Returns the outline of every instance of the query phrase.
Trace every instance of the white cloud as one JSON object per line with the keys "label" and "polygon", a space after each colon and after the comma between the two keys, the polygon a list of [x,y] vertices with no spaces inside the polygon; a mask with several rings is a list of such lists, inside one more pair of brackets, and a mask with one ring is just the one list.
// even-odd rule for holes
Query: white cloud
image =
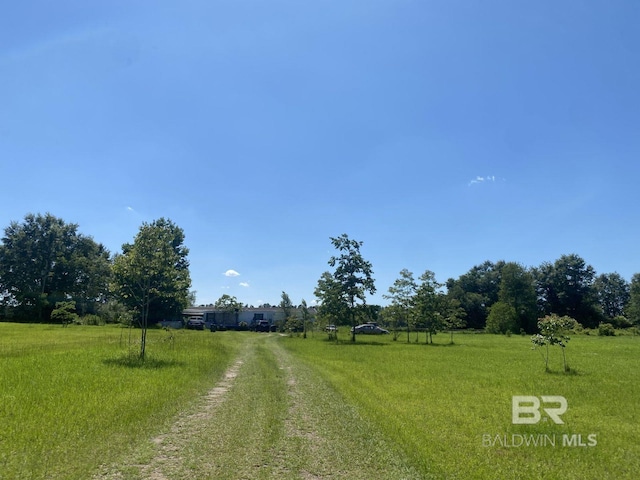
{"label": "white cloud", "polygon": [[238,272],[232,269],[230,269],[225,272],[224,273],[225,276],[230,277],[236,277],[240,275]]}
{"label": "white cloud", "polygon": [[495,182],[496,178],[494,175],[490,175],[485,177],[479,176],[478,176],[470,181],[469,180],[468,186],[473,186],[471,185],[482,183],[486,181],[487,182]]}
{"label": "white cloud", "polygon": [[243,287],[249,287],[249,283],[247,282],[240,282],[239,285]]}

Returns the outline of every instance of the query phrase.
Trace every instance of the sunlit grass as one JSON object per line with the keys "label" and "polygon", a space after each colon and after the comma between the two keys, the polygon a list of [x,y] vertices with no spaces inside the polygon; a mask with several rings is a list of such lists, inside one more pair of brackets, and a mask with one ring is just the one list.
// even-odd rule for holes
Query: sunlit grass
{"label": "sunlit grass", "polygon": [[[283,339],[283,344],[315,369],[376,424],[383,433],[404,449],[407,455],[424,473],[444,478],[630,478],[640,469],[640,430],[637,426],[640,387],[637,367],[640,354],[640,340],[632,337],[601,338],[595,337],[573,337],[567,350],[568,361],[575,373],[569,375],[563,374],[560,350],[552,351],[551,373],[544,373],[544,362],[538,352],[532,350],[528,336],[456,335],[454,345],[447,345],[449,337],[435,337],[441,344],[432,346],[394,342],[386,337],[359,337],[357,344],[328,342],[318,337],[311,339]],[[564,416],[565,426],[544,421],[536,425],[511,425],[511,399],[513,395],[561,395],[567,398],[570,407]],[[593,447],[507,447],[483,445],[483,435],[540,434],[557,435],[559,444],[563,434],[581,434],[584,438],[594,432],[599,443]]]}
{"label": "sunlit grass", "polygon": [[236,348],[235,342],[207,332],[150,330],[148,339],[148,359],[143,364],[136,359],[138,331],[131,332],[131,346],[128,330],[110,327],[69,327],[33,325],[0,324],[0,357],[2,364],[0,371],[0,479],[40,478],[88,478],[97,465],[113,461],[153,434],[221,376]]}

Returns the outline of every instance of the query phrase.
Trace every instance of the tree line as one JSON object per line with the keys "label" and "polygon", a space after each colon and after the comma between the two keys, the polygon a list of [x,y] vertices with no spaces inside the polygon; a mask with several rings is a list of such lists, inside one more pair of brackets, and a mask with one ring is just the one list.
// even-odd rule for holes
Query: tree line
{"label": "tree line", "polygon": [[427,342],[438,331],[452,331],[459,328],[485,329],[492,333],[537,333],[539,319],[552,314],[575,319],[583,328],[595,328],[604,323],[620,329],[640,325],[640,274],[635,274],[629,283],[617,272],[597,275],[594,268],[577,254],[563,255],[553,263],[545,262],[536,267],[526,267],[516,262],[498,261],[484,261],[456,279],[450,278],[444,284],[437,282],[433,271],[427,270],[416,280],[413,273],[406,269],[401,270],[399,276],[383,296],[390,304],[384,307],[367,305],[365,293],[375,293],[372,265],[363,259],[360,250],[362,243],[351,239],[345,234],[330,240],[342,255],[330,259],[328,264],[336,270],[323,272],[314,291],[319,301],[318,316],[327,323],[355,325],[357,321],[380,320],[392,329],[396,338],[401,330],[409,336],[411,331],[427,332]]}
{"label": "tree line", "polygon": [[120,321],[127,317],[142,327],[141,355],[143,358],[147,326],[154,321],[179,317],[189,302],[191,281],[189,273],[188,250],[184,245],[184,231],[170,220],[162,218],[150,223],[143,223],[133,242],[122,244],[122,252],[112,255],[102,244],[78,232],[78,225],[47,214],[27,214],[22,222],[13,221],[5,230],[0,247],[0,318],[21,321],[64,321],[75,315],[105,321]]}

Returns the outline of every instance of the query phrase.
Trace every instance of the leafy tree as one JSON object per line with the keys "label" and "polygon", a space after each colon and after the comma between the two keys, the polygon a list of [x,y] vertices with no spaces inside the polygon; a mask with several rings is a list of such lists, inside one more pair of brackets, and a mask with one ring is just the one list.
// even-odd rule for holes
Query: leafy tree
{"label": "leafy tree", "polygon": [[69,324],[76,322],[80,318],[76,312],[76,307],[75,302],[71,301],[66,301],[64,302],[57,302],[54,309],[51,314],[51,320],[57,323],[61,323],[65,327]]}
{"label": "leafy tree", "polygon": [[345,306],[352,324],[352,342],[356,341],[355,328],[358,308],[366,304],[366,293],[374,294],[376,290],[373,275],[371,263],[365,260],[359,252],[363,242],[350,239],[346,233],[338,237],[330,237],[332,245],[340,252],[340,256],[332,256],[328,262],[331,267],[335,267],[333,277],[339,288],[339,301]]}
{"label": "leafy tree", "polygon": [[[281,301],[279,307],[283,313],[283,325],[287,325],[287,329],[293,331],[297,330],[298,326],[298,319],[292,315],[292,313],[294,306],[291,301],[289,296],[286,292],[282,291],[281,297]],[[284,328],[281,326],[280,331]]]}
{"label": "leafy tree", "polygon": [[514,307],[506,302],[499,301],[491,306],[489,315],[487,319],[486,328],[489,333],[499,334],[503,334],[515,331],[517,323],[517,313]]}
{"label": "leafy tree", "polygon": [[467,325],[471,328],[484,329],[486,324],[489,309],[498,299],[501,280],[501,271],[505,261],[492,262],[486,261],[481,264],[473,267],[457,279],[449,279],[446,284],[447,288],[447,295],[459,301],[466,314]]}
{"label": "leafy tree", "polygon": [[461,307],[459,301],[448,296],[440,294],[440,299],[443,321],[444,319],[444,328],[448,330],[450,334],[450,343],[454,344],[453,337],[454,330],[466,327],[466,319],[465,321],[466,314],[465,310]]}
{"label": "leafy tree", "polygon": [[233,316],[236,325],[238,325],[239,314],[243,309],[243,305],[235,296],[231,296],[227,294],[223,294],[214,304],[214,308],[223,312],[224,315],[228,315]]}
{"label": "leafy tree", "polygon": [[[347,307],[342,299],[342,293],[340,284],[336,281],[331,273],[327,271],[322,274],[314,291],[314,293],[319,303],[317,310],[317,315],[321,323],[325,325],[333,324],[337,325],[342,324],[342,320],[348,318],[348,314]],[[330,331],[329,334],[330,339],[334,334],[337,340],[337,332]]]}
{"label": "leafy tree", "polygon": [[542,300],[543,311],[548,314],[555,313],[561,316],[568,316],[575,319],[585,327],[594,328],[599,324],[602,316],[599,310],[593,285],[595,277],[595,270],[576,254],[561,256],[554,264],[544,263],[536,271],[539,298]]}
{"label": "leafy tree", "polygon": [[400,276],[388,290],[389,294],[383,294],[383,298],[390,300],[391,304],[387,311],[393,334],[393,340],[397,340],[399,333],[398,327],[399,323],[407,325],[407,338],[409,342],[410,321],[413,311],[414,301],[417,285],[413,277],[413,273],[406,269],[400,270]]}
{"label": "leafy tree", "polygon": [[414,308],[416,321],[418,325],[424,328],[427,336],[426,343],[433,343],[433,335],[445,327],[445,323],[443,313],[444,298],[442,293],[437,290],[443,286],[435,280],[435,275],[431,270],[426,270],[419,278],[420,282],[417,287],[414,297]]}
{"label": "leafy tree", "polygon": [[[499,302],[509,305],[514,309],[515,315],[515,324],[507,328],[513,332],[521,329],[531,333],[535,331],[536,324],[536,320],[538,316],[535,282],[533,275],[517,263],[509,262],[504,264],[501,271],[501,278],[498,296]],[[497,309],[504,314],[504,308]]]}
{"label": "leafy tree", "polygon": [[539,333],[531,337],[534,348],[541,347],[545,347],[546,353],[543,357],[545,361],[545,370],[549,371],[548,365],[549,361],[549,346],[557,345],[561,347],[563,358],[563,363],[564,371],[568,373],[569,369],[566,360],[565,349],[569,340],[568,331],[572,329],[576,326],[576,320],[567,316],[561,316],[554,314],[543,317],[538,322]]}
{"label": "leafy tree", "polygon": [[44,215],[27,214],[22,223],[12,222],[5,230],[0,247],[0,290],[4,304],[18,310],[19,315],[26,317],[36,317],[41,321],[47,321],[57,301],[76,300],[83,312],[94,312],[96,304],[104,301],[108,290],[110,266],[108,251],[101,245],[77,232],[78,225],[66,223],[60,219],[48,213]]}
{"label": "leafy tree", "polygon": [[132,244],[123,244],[123,253],[115,258],[113,269],[115,291],[121,302],[137,312],[141,329],[140,359],[145,359],[146,337],[149,321],[177,317],[188,304],[189,290],[191,283],[189,272],[188,249],[183,246],[184,238],[183,230],[168,219],[161,218],[151,223],[143,223]]}
{"label": "leafy tree", "polygon": [[630,294],[629,301],[625,310],[626,315],[631,322],[637,327],[640,327],[640,273],[633,274],[630,284]]}
{"label": "leafy tree", "polygon": [[602,274],[597,277],[594,282],[594,287],[596,296],[601,309],[606,318],[611,320],[624,314],[625,308],[630,298],[630,285],[618,272],[608,274]]}
{"label": "leafy tree", "polygon": [[312,319],[312,316],[305,299],[302,299],[300,309],[301,307],[301,317],[303,332],[303,338],[307,338],[307,326],[308,322]]}

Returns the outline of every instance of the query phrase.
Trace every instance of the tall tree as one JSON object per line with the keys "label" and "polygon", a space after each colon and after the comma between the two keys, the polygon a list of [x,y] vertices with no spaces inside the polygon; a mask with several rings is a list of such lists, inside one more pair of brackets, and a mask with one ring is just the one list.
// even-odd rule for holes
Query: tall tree
{"label": "tall tree", "polygon": [[537,298],[534,277],[530,272],[518,263],[510,262],[506,262],[501,271],[501,281],[498,295],[499,301],[512,307],[515,313],[515,330],[523,330],[529,333],[535,332],[538,315],[537,304]]}
{"label": "tall tree", "polygon": [[406,324],[407,330],[407,339],[409,342],[409,334],[411,319],[414,303],[414,296],[416,292],[417,285],[413,277],[413,273],[406,269],[400,270],[400,277],[395,280],[393,285],[389,287],[388,294],[383,294],[383,298],[387,299],[391,301],[391,305],[387,311],[393,332],[393,339],[397,341],[398,335],[398,323]]}
{"label": "tall tree", "polygon": [[462,275],[457,279],[449,279],[446,284],[447,288],[447,294],[451,297],[458,300],[466,313],[467,324],[470,328],[481,329],[485,328],[486,322],[490,307],[498,300],[499,290],[501,279],[501,271],[505,261],[492,262],[486,261],[473,267],[466,273]]}
{"label": "tall tree", "polygon": [[94,303],[102,301],[108,290],[110,265],[109,254],[107,250],[91,238],[78,233],[78,225],[66,222],[48,213],[44,215],[27,214],[22,223],[12,222],[5,230],[5,234],[0,245],[0,290],[3,294],[4,302],[16,307],[26,317],[35,317],[42,321],[47,321],[56,303],[72,299],[78,302],[85,311],[89,309],[95,310]]}
{"label": "tall tree", "polygon": [[147,329],[150,321],[179,316],[188,303],[190,284],[189,263],[187,259],[188,250],[184,245],[184,231],[168,219],[161,218],[151,223],[143,223],[132,244],[123,244],[121,255],[116,256],[113,267],[115,292],[123,303],[136,311],[141,329],[140,359],[145,359]]}
{"label": "tall tree", "polygon": [[[317,316],[322,323],[327,325],[330,324],[340,325],[344,319],[348,319],[348,314],[346,306],[342,298],[342,293],[340,284],[336,281],[331,273],[327,271],[322,274],[314,291],[314,295],[318,301]],[[329,336],[332,336],[337,332],[329,331]]]}
{"label": "tall tree", "polygon": [[636,327],[640,327],[640,273],[635,273],[632,277],[630,284],[630,292],[629,301],[625,310],[625,314],[628,318]]}
{"label": "tall tree", "polygon": [[594,282],[594,287],[597,300],[603,313],[609,321],[624,314],[625,307],[629,301],[630,295],[630,285],[619,273],[615,272],[614,273],[602,274],[597,277]]}
{"label": "tall tree", "polygon": [[376,290],[371,263],[365,260],[359,251],[364,242],[350,239],[346,233],[338,237],[330,237],[332,245],[340,252],[340,256],[332,256],[328,262],[331,267],[335,267],[333,277],[339,286],[340,298],[342,302],[346,307],[352,326],[352,343],[356,338],[355,332],[357,313],[357,308],[366,305],[366,293],[374,294]]}
{"label": "tall tree", "polygon": [[542,308],[545,314],[555,313],[560,316],[568,316],[575,319],[585,327],[593,328],[598,325],[602,317],[599,310],[593,285],[595,277],[595,270],[576,254],[563,255],[552,264],[544,262],[536,271],[538,295],[542,302]]}

